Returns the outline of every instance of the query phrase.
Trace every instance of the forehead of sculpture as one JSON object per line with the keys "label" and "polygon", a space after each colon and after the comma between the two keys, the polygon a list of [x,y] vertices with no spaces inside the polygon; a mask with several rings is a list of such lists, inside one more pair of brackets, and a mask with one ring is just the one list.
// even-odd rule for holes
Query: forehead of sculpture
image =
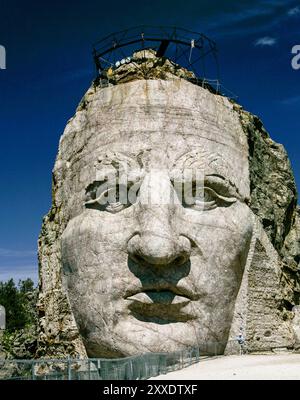
{"label": "forehead of sculpture", "polygon": [[[103,134],[103,139],[108,141],[113,133],[118,134],[129,133],[137,131],[162,132],[179,133],[183,135],[193,134],[197,132],[198,136],[214,142],[229,146],[238,151],[247,144],[247,138],[243,132],[237,115],[228,99],[211,93],[207,90],[183,80],[164,81],[160,80],[141,80],[103,89],[95,94],[88,110],[88,115],[97,125]],[[106,123],[101,126],[101,121]]]}
{"label": "forehead of sculpture", "polygon": [[87,119],[89,123],[89,129],[93,129],[93,133],[87,142],[84,153],[86,154],[82,167],[91,168],[98,170],[112,163],[124,163],[126,158],[129,164],[146,165],[156,168],[203,168],[205,173],[215,173],[223,176],[234,183],[243,197],[249,197],[248,145],[246,135],[243,131],[237,114],[228,99],[212,94],[207,90],[183,80],[164,81],[158,80],[132,82],[101,90],[95,94],[87,109]]}

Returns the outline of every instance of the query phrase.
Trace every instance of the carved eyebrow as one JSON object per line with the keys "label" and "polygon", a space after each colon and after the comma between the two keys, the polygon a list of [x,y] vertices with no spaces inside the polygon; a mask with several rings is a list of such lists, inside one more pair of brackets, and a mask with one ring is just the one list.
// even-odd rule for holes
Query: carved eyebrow
{"label": "carved eyebrow", "polygon": [[[235,187],[235,186],[231,181],[219,174],[206,174],[208,175],[203,174],[203,180],[206,181],[214,181],[216,180],[222,183],[231,185]],[[171,180],[175,180],[176,178],[177,177],[171,174],[170,177]],[[189,176],[185,176],[184,173],[183,173],[180,177],[189,179]],[[193,177],[194,179],[194,174]],[[184,172],[184,170],[182,171]]]}
{"label": "carved eyebrow", "polygon": [[[240,200],[242,200],[242,199],[236,186],[230,180],[219,174],[209,174],[203,176],[203,180],[200,182],[205,186],[207,186],[216,191],[217,193],[226,197],[231,196],[229,197],[234,197]],[[176,178],[172,177],[171,176],[171,180],[173,184],[176,182]],[[192,182],[197,183],[195,179],[194,178]],[[185,177],[183,175],[183,181]]]}
{"label": "carved eyebrow", "polygon": [[227,181],[227,179],[221,175],[219,174],[209,174],[205,175],[205,178],[211,178],[209,177],[218,178],[223,181]]}
{"label": "carved eyebrow", "polygon": [[134,168],[135,169],[142,168],[141,158],[141,154],[133,155],[124,154],[121,152],[116,152],[109,152],[103,153],[98,156],[96,161],[95,164],[97,164],[101,167],[105,167],[110,165],[114,167],[117,171],[120,167],[125,166],[129,168],[130,169]]}

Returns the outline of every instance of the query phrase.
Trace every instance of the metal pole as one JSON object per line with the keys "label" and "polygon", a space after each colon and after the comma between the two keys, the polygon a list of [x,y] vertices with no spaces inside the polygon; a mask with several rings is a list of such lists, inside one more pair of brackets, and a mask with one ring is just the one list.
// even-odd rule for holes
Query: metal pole
{"label": "metal pole", "polygon": [[68,380],[71,380],[71,361],[69,357],[68,358],[68,362],[67,360],[68,364]]}
{"label": "metal pole", "polygon": [[32,380],[35,380],[34,364],[34,360],[32,363]]}

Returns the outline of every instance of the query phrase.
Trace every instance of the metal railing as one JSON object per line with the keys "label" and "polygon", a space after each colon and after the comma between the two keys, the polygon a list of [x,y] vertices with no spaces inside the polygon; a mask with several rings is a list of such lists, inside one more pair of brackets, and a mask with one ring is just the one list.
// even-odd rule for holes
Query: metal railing
{"label": "metal railing", "polygon": [[[185,80],[196,85],[206,89],[210,91],[211,93],[227,97],[235,101],[237,101],[239,97],[234,93],[223,85],[218,79],[196,78],[173,78],[173,79],[169,77],[165,80],[169,81],[172,80],[176,81],[179,79]],[[115,86],[116,83],[112,83],[109,79],[99,77],[94,80],[94,85],[99,87],[104,88]]]}
{"label": "metal railing", "polygon": [[197,347],[169,353],[148,353],[134,356],[115,359],[94,358],[84,359],[76,359],[72,358],[58,359],[21,360],[9,359],[0,360],[0,379],[13,380],[137,380],[146,379],[177,370],[181,369],[196,363],[206,358],[223,354],[225,348],[236,354],[243,354],[245,351],[245,345],[240,345],[236,340],[225,343],[206,343]]}
{"label": "metal railing", "polygon": [[191,69],[195,65],[202,65],[207,57],[211,55],[214,61],[216,69],[218,69],[217,54],[217,46],[215,42],[202,33],[190,31],[182,28],[171,26],[159,26],[143,25],[126,29],[109,35],[95,43],[93,47],[93,55],[96,68],[99,72],[114,63],[116,59],[127,57],[135,51],[151,48],[156,50],[157,57],[165,56],[176,63],[180,61]]}

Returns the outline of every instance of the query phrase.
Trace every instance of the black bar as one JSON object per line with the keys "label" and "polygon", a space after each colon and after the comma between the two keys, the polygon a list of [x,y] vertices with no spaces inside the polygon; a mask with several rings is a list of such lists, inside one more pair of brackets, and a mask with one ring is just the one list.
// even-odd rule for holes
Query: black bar
{"label": "black bar", "polygon": [[156,56],[159,57],[163,57],[163,55],[164,55],[166,51],[168,46],[169,46],[170,40],[162,40],[162,41],[158,50],[157,51]]}

